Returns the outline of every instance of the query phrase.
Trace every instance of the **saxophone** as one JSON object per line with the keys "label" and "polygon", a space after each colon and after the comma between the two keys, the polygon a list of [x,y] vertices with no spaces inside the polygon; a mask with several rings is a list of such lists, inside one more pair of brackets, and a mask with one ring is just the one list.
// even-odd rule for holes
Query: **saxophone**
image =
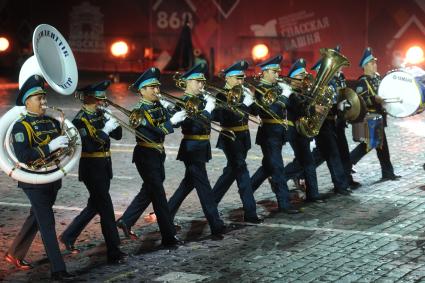
{"label": "saxophone", "polygon": [[332,90],[328,86],[329,83],[339,69],[339,68],[349,66],[350,64],[347,58],[333,49],[321,48],[320,52],[322,56],[322,62],[312,87],[309,95],[312,99],[308,102],[308,108],[316,105],[320,105],[324,107],[323,113],[316,113],[310,116],[304,116],[295,121],[295,125],[296,129],[300,134],[309,138],[317,136],[324,121],[328,113],[332,106],[333,102],[332,98],[333,94]]}

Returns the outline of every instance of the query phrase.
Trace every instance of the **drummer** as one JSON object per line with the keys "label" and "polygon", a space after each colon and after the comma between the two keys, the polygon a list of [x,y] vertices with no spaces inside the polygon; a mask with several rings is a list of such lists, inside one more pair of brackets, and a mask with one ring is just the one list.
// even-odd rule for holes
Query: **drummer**
{"label": "drummer", "polygon": [[[387,126],[386,115],[387,115],[383,106],[384,101],[381,97],[377,95],[379,86],[381,82],[381,77],[377,71],[377,58],[372,53],[372,49],[368,46],[364,52],[359,64],[364,73],[358,80],[357,84],[356,91],[364,100],[367,106],[368,114],[373,113],[382,115],[383,121],[382,137],[377,137],[381,139],[378,146],[376,148],[377,156],[381,165],[382,177],[380,181],[395,180],[399,179],[402,176],[395,175],[392,163],[391,163],[389,150],[385,132],[385,127]],[[362,141],[350,154],[350,158],[353,165],[354,165],[372,149],[369,145]]]}

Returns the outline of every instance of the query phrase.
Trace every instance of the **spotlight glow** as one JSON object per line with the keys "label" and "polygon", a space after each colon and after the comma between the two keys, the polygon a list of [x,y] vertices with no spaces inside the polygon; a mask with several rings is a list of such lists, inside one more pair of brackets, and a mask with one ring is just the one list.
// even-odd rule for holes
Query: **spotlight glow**
{"label": "spotlight glow", "polygon": [[252,49],[252,56],[254,60],[259,60],[263,59],[268,55],[269,51],[268,47],[264,44],[256,44]]}
{"label": "spotlight glow", "polygon": [[8,39],[4,37],[0,37],[0,52],[3,52],[8,50],[10,44]]}
{"label": "spotlight glow", "polygon": [[111,48],[110,50],[112,55],[116,57],[123,57],[127,55],[129,49],[127,43],[123,41],[116,41],[118,42],[114,42],[111,46]]}
{"label": "spotlight glow", "polygon": [[424,57],[424,53],[421,47],[417,46],[411,46],[407,51],[405,57],[406,62],[410,64],[417,64],[422,62],[425,60]]}

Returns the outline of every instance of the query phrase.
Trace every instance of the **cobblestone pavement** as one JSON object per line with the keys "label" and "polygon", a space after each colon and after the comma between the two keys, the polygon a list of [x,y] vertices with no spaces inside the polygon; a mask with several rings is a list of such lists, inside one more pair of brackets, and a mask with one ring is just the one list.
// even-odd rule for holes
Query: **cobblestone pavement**
{"label": "cobblestone pavement", "polygon": [[[177,234],[187,242],[175,250],[159,249],[160,237],[157,226],[149,217],[150,207],[134,228],[143,237],[138,241],[123,240],[122,249],[131,255],[127,263],[120,265],[105,265],[105,249],[99,223],[99,218],[95,218],[79,238],[77,244],[83,251],[78,255],[63,254],[69,271],[76,273],[80,281],[131,282],[372,282],[425,282],[425,218],[423,214],[425,210],[424,151],[425,122],[420,114],[410,118],[398,119],[390,118],[387,132],[392,160],[397,174],[402,175],[401,180],[376,183],[380,178],[380,167],[375,152],[369,153],[356,167],[355,179],[363,185],[350,196],[336,196],[332,193],[326,203],[303,205],[304,213],[297,215],[275,214],[269,212],[277,205],[268,183],[264,183],[256,194],[258,212],[265,220],[264,224],[250,225],[241,222],[242,216],[241,204],[235,183],[219,206],[223,219],[232,227],[221,241],[210,239],[208,226],[203,216],[196,193],[191,193],[179,211],[176,220],[183,227]],[[124,139],[113,142],[113,161],[115,177],[112,182],[111,192],[117,216],[121,214],[141,187],[141,181],[131,160],[134,138],[126,133]],[[28,201],[21,190],[16,188],[16,183],[1,172],[0,177],[0,252],[5,253],[21,226],[29,211]],[[55,206],[57,231],[59,235],[85,205],[88,195],[86,189],[77,181],[75,169],[71,175],[65,178]],[[27,257],[36,264],[36,268],[27,272],[17,271],[0,258],[0,281],[47,281],[49,277],[49,267],[41,240],[38,235]],[[178,185],[184,173],[184,167],[176,158],[181,135],[179,130],[167,138],[166,147],[167,156],[165,186],[168,198]],[[213,149],[213,158],[207,166],[211,183],[214,184],[226,162],[223,152]],[[321,193],[329,193],[333,187],[326,164],[317,169]],[[261,150],[254,144],[247,159],[250,172],[254,172],[261,162]],[[60,98],[61,104],[68,117],[72,118],[79,106],[72,98]],[[135,102],[136,98],[116,95],[112,98],[127,107]],[[286,145],[283,151],[285,163],[293,159],[292,149]],[[0,113],[4,113],[10,106],[11,102],[0,99]],[[59,105],[59,98],[48,97],[50,105]],[[356,145],[351,140],[351,129],[347,129],[351,149]],[[257,130],[251,125],[253,141]],[[289,181],[290,189],[294,190],[293,182]],[[119,91],[122,86],[116,85],[114,90]],[[211,141],[215,145],[216,137],[215,133]]]}

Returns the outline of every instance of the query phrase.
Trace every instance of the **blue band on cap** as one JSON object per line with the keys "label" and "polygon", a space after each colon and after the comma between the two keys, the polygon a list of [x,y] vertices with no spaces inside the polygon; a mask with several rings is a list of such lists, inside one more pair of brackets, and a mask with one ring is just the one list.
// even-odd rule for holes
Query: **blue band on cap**
{"label": "blue band on cap", "polygon": [[301,73],[306,72],[306,69],[304,68],[299,68],[291,72],[289,76],[292,78],[297,75]]}
{"label": "blue band on cap", "polygon": [[280,64],[269,64],[267,65],[266,65],[262,67],[261,68],[262,72],[263,71],[270,69],[281,70]]}
{"label": "blue band on cap", "polygon": [[228,77],[233,76],[241,76],[245,75],[244,72],[245,71],[239,70],[235,70],[231,71],[225,74],[227,75],[224,76]]}
{"label": "blue band on cap", "polygon": [[320,70],[321,64],[318,64],[314,66],[313,65],[312,70],[317,71],[319,68]]}
{"label": "blue band on cap", "polygon": [[374,56],[371,54],[369,55],[365,58],[362,60],[361,67],[365,67],[363,66],[368,63],[370,61],[374,59]]}
{"label": "blue band on cap", "polygon": [[144,87],[146,86],[153,85],[160,85],[160,83],[158,79],[156,78],[152,78],[148,79],[144,81],[142,81],[139,85],[138,90],[139,90]]}
{"label": "blue band on cap", "polygon": [[106,97],[105,93],[106,95],[105,91],[94,91],[93,93],[95,97],[100,97],[104,98]]}
{"label": "blue band on cap", "polygon": [[37,86],[37,87],[30,88],[30,89],[26,91],[22,98],[22,103],[25,104],[26,99],[30,96],[35,94],[42,93],[46,93],[41,87]]}
{"label": "blue band on cap", "polygon": [[206,80],[205,75],[202,73],[194,73],[190,75],[185,79],[188,80]]}

